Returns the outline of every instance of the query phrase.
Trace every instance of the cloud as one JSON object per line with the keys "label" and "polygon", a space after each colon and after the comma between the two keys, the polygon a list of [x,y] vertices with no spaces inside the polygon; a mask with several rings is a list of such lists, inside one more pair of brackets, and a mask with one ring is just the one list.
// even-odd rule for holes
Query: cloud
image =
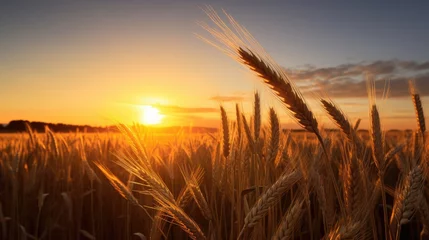
{"label": "cloud", "polygon": [[343,64],[335,67],[323,68],[319,68],[307,65],[304,69],[285,69],[291,79],[300,83],[311,82],[311,85],[306,84],[300,87],[304,93],[322,90],[327,92],[329,96],[342,98],[351,97],[367,97],[366,82],[363,76],[367,73],[371,74],[376,80],[376,87],[380,93],[384,89],[385,80],[389,80],[390,84],[390,97],[400,97],[409,96],[408,83],[408,79],[414,79],[419,93],[423,96],[429,96],[429,62],[420,63],[415,61],[410,61],[391,60],[387,61],[377,61],[370,63],[363,62],[355,64]]}
{"label": "cloud", "polygon": [[[352,79],[346,80],[339,82],[335,82],[326,84],[323,86],[323,90],[327,91],[330,96],[337,97],[367,97],[366,81],[364,80],[356,81]],[[409,95],[408,81],[410,77],[400,77],[395,77],[389,78],[390,89],[389,94],[390,97],[408,97]],[[421,96],[429,96],[429,73],[413,76],[414,81]],[[380,96],[384,88],[385,81],[379,79],[376,83],[377,95]]]}
{"label": "cloud", "polygon": [[200,107],[183,107],[172,105],[153,105],[155,106],[162,112],[174,113],[179,114],[201,113],[210,113],[217,112],[220,110],[216,108]]}
{"label": "cloud", "polygon": [[245,94],[233,94],[235,95],[225,96],[214,96],[209,99],[211,100],[221,102],[241,102],[246,100]]}

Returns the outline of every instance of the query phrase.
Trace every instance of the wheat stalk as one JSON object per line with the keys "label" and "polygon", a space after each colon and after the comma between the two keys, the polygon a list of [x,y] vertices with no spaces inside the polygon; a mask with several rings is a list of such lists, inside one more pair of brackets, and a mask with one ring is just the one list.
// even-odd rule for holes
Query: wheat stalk
{"label": "wheat stalk", "polygon": [[238,104],[236,104],[236,113],[237,129],[238,138],[237,140],[240,146],[242,145],[240,145],[242,141],[242,131],[243,127],[241,114],[240,109]]}
{"label": "wheat stalk", "polygon": [[357,131],[360,125],[361,121],[360,117],[359,119],[357,119],[354,125],[354,128],[353,126],[354,131]]}

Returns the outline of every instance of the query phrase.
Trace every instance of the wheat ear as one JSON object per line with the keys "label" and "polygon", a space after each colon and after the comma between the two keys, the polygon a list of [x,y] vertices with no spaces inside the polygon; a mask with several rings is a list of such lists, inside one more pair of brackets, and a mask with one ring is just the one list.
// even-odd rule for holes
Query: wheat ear
{"label": "wheat ear", "polygon": [[299,199],[295,200],[293,205],[292,206],[285,215],[278,227],[275,234],[272,238],[272,240],[283,240],[292,239],[293,235],[293,234],[299,223],[301,219],[303,211],[303,205],[304,201],[303,200],[298,198]]}
{"label": "wheat ear", "polygon": [[270,120],[271,135],[270,136],[270,143],[268,147],[268,161],[272,163],[274,163],[277,156],[279,150],[280,134],[280,126],[278,117],[274,109],[270,108],[269,116]]}
{"label": "wheat ear", "polygon": [[187,232],[190,238],[195,240],[206,239],[205,235],[204,234],[194,220],[189,217],[183,210],[175,205],[171,205],[169,206],[165,206],[161,209],[172,217],[179,226],[180,227],[186,232]]}
{"label": "wheat ear", "polygon": [[[162,218],[163,212],[159,210],[153,219],[150,235],[150,239],[160,239],[161,235],[161,234],[166,238],[165,234],[162,231],[166,222],[167,221],[162,221]],[[178,196],[176,200],[176,201],[180,208],[184,209],[189,203],[190,202],[192,198],[192,194],[190,192],[187,185],[181,191]]]}
{"label": "wheat ear", "polygon": [[221,113],[222,126],[223,134],[223,155],[226,159],[229,155],[230,151],[230,139],[228,122],[227,115],[225,110],[222,106],[220,107]]}
{"label": "wheat ear", "polygon": [[359,167],[356,157],[352,156],[349,162],[345,164],[345,173],[343,178],[344,182],[345,205],[347,209],[347,212],[350,217],[356,216],[356,211],[360,211],[358,209],[362,202],[361,202],[363,190],[362,183],[360,174]]}
{"label": "wheat ear", "polygon": [[414,215],[415,211],[419,206],[422,194],[422,190],[424,183],[423,172],[420,166],[418,165],[411,170],[406,178],[403,186],[401,191],[396,195],[390,221],[390,225],[392,233],[396,233],[397,237],[400,232],[401,225],[408,223]]}
{"label": "wheat ear", "polygon": [[415,85],[413,81],[409,81],[409,85],[410,91],[414,106],[416,114],[417,119],[417,123],[419,127],[419,129],[423,136],[424,136],[426,130],[425,119],[422,105],[420,97],[416,90]]}
{"label": "wheat ear", "polygon": [[238,240],[243,235],[247,228],[254,227],[265,215],[268,212],[269,208],[273,206],[280,198],[282,194],[288,190],[297,182],[302,178],[301,171],[295,170],[290,173],[286,173],[281,176],[266,192],[262,194],[256,203],[251,209],[249,213],[245,216],[244,225],[239,235]]}
{"label": "wheat ear", "polygon": [[372,151],[374,159],[374,162],[378,170],[384,172],[385,168],[384,153],[384,145],[382,137],[382,133],[379,114],[376,106],[375,104],[371,106],[371,131],[372,147]]}
{"label": "wheat ear", "polygon": [[134,205],[139,206],[141,206],[138,201],[126,185],[122,183],[122,181],[118,178],[107,168],[101,164],[95,162],[94,164],[97,166],[106,177],[118,193]]}
{"label": "wheat ear", "polygon": [[259,77],[263,79],[266,84],[271,88],[291,112],[300,125],[307,130],[314,133],[319,134],[318,124],[315,118],[300,94],[283,75],[277,72],[249,49],[246,50],[241,47],[237,50],[243,63],[256,73],[257,73]]}
{"label": "wheat ear", "polygon": [[354,129],[345,115],[332,101],[328,101],[324,99],[320,99],[323,106],[326,111],[351,142],[353,142],[356,137],[356,135]]}
{"label": "wheat ear", "polygon": [[211,220],[212,218],[212,214],[208,204],[204,196],[201,191],[199,186],[199,182],[202,178],[204,173],[202,168],[197,168],[193,174],[189,174],[189,171],[185,168],[181,168],[181,171],[187,185],[196,203],[203,215],[207,220]]}
{"label": "wheat ear", "polygon": [[248,144],[249,144],[252,151],[254,151],[255,144],[251,134],[251,131],[248,123],[247,122],[246,118],[245,117],[243,113],[242,115],[243,125],[245,130],[246,138],[247,136]]}

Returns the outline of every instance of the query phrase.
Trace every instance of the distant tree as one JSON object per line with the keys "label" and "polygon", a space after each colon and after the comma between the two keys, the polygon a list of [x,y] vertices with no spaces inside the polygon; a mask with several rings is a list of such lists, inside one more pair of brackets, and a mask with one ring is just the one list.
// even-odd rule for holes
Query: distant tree
{"label": "distant tree", "polygon": [[21,132],[26,130],[26,123],[29,123],[29,121],[21,120],[12,120],[14,121],[10,121],[6,127],[6,128],[8,131],[17,132]]}

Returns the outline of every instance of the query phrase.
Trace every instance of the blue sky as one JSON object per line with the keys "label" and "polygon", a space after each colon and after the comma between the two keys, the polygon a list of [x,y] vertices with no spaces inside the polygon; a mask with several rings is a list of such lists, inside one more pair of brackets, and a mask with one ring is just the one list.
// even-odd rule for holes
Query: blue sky
{"label": "blue sky", "polygon": [[[376,76],[391,79],[394,87],[391,101],[402,110],[396,121],[389,119],[389,127],[398,126],[399,118],[412,119],[413,110],[408,98],[398,92],[404,88],[404,76],[418,77],[417,84],[423,96],[429,95],[429,80],[424,63],[429,60],[429,27],[429,3],[423,1],[204,1],[132,1],[12,1],[0,1],[0,101],[4,104],[0,108],[1,114],[0,123],[19,118],[44,121],[99,124],[108,124],[114,120],[125,121],[139,114],[130,106],[142,104],[158,104],[175,107],[184,111],[179,115],[171,116],[171,122],[179,124],[191,119],[195,124],[217,125],[218,113],[214,111],[222,103],[232,111],[235,103],[218,99],[230,99],[239,100],[243,107],[251,106],[251,95],[255,89],[260,90],[267,106],[278,105],[268,91],[255,80],[249,80],[249,73],[223,54],[195,37],[195,33],[204,34],[204,30],[197,25],[197,21],[210,21],[200,8],[208,4],[219,10],[224,9],[251,32],[279,64],[292,71],[300,70],[313,78],[338,92],[335,80],[319,72],[332,72],[344,78],[346,83],[361,76],[342,76],[345,65],[360,69],[377,69],[368,66],[384,67],[392,70]],[[367,116],[367,106],[359,88],[356,95],[333,94],[332,98],[340,103],[358,103],[362,106],[358,109],[345,106],[345,112],[350,111],[350,117]],[[388,115],[396,114],[389,101],[385,109]],[[191,111],[199,107],[211,110],[204,113]],[[410,63],[420,67],[418,71],[411,67]],[[290,123],[286,114],[283,119],[286,124]],[[348,88],[347,83],[339,87]],[[292,74],[298,78],[303,76]]]}

